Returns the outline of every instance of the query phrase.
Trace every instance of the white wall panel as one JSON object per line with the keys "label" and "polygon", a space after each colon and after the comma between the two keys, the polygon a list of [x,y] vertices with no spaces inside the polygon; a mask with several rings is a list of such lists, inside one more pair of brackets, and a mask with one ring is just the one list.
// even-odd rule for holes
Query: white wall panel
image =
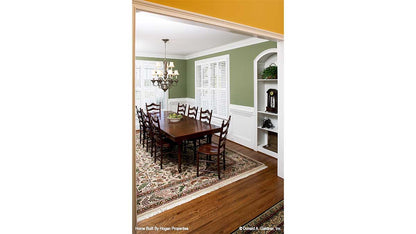
{"label": "white wall panel", "polygon": [[[231,121],[230,128],[227,138],[232,141],[250,148],[253,149],[255,145],[254,142],[254,130],[251,126],[255,120],[255,112],[253,107],[249,107],[245,106],[231,104],[229,107],[231,117]],[[177,105],[179,103],[185,103],[194,107],[195,103],[195,99],[191,98],[176,98],[172,99],[168,100],[169,111],[176,111]],[[221,125],[223,119],[213,117],[212,124]]]}

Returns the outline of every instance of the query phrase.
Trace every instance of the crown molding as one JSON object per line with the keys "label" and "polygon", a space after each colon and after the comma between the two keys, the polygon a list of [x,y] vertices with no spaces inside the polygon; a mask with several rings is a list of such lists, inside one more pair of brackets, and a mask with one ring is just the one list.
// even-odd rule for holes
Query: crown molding
{"label": "crown molding", "polygon": [[[250,38],[246,39],[231,43],[216,47],[198,52],[190,54],[184,56],[180,55],[170,55],[166,57],[169,59],[179,59],[186,60],[204,56],[216,53],[234,49],[248,46],[268,41],[268,40],[257,38]],[[136,56],[145,57],[160,58],[164,58],[164,54],[150,53],[136,51]]]}
{"label": "crown molding", "polygon": [[268,40],[257,38],[250,38],[231,43],[213,48],[194,53],[186,55],[184,59],[191,59],[203,56],[212,54],[229,50],[243,47],[268,41]]}
{"label": "crown molding", "polygon": [[[162,59],[166,56],[163,54],[153,53],[149,53],[136,51],[135,56],[144,57],[158,58],[162,58]],[[186,56],[178,55],[167,55],[167,59],[178,59],[185,60],[186,58]]]}

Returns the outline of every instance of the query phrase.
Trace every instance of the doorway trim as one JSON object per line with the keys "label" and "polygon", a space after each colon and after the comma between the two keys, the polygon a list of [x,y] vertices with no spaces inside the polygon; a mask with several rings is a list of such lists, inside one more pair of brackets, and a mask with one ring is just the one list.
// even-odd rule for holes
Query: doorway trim
{"label": "doorway trim", "polygon": [[183,10],[171,7],[142,0],[133,0],[133,7],[140,11],[144,11],[163,15],[181,19],[195,21],[193,22],[207,24],[216,27],[230,29],[235,32],[257,37],[269,40],[283,40],[284,38],[283,34],[273,32],[237,23],[228,21],[221,19],[188,11]]}
{"label": "doorway trim", "polygon": [[[184,20],[211,26],[215,28],[226,29],[234,32],[279,42],[284,40],[284,36],[281,34],[245,25],[224,20],[217,18],[196,13],[175,8],[142,0],[132,0],[132,52],[132,233],[136,234],[137,216],[137,205],[136,182],[135,138],[136,137],[135,122],[136,115],[135,108],[135,65],[136,55],[135,53],[136,11],[145,11]],[[283,77],[281,73],[279,71],[279,77]],[[282,89],[282,83],[280,88]]]}

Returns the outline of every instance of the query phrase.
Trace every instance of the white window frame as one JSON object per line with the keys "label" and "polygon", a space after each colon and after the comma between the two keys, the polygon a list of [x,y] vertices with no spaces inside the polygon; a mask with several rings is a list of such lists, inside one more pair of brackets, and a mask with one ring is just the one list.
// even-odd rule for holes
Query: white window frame
{"label": "white window frame", "polygon": [[[144,87],[144,79],[140,80],[140,83],[138,82],[137,77],[137,69],[141,66],[146,63],[153,63],[156,65],[157,62],[163,62],[162,60],[158,61],[150,60],[143,60],[137,59],[135,64],[136,66],[135,73],[136,85],[135,89],[137,93],[138,88],[139,89],[143,89]],[[168,104],[169,90],[167,90],[164,95],[163,100],[163,105],[161,106],[166,107],[162,109],[164,110],[167,110],[168,108]],[[139,105],[141,104],[136,103],[137,98],[135,101],[135,105],[137,105],[142,108],[145,109],[145,106]],[[144,92],[145,91],[141,90],[141,97],[139,98],[143,99],[144,97]]]}
{"label": "white window frame", "polygon": [[[225,61],[226,65],[226,69],[225,73],[226,77],[226,103],[225,107],[226,109],[225,114],[226,112],[225,116],[220,115],[213,113],[213,117],[221,119],[227,119],[229,115],[230,97],[230,63],[229,54],[225,54],[227,55],[218,56],[200,60],[195,61],[194,79],[195,87],[195,103],[197,99],[196,97],[197,89],[201,89],[201,87],[197,88],[197,67],[200,66],[207,64],[213,63],[217,63]],[[211,69],[208,69],[209,74],[211,73]],[[202,74],[202,68],[201,70],[201,76]],[[212,79],[209,79],[209,83],[210,81]],[[202,81],[201,77],[200,80]],[[195,104],[198,105],[198,103]]]}

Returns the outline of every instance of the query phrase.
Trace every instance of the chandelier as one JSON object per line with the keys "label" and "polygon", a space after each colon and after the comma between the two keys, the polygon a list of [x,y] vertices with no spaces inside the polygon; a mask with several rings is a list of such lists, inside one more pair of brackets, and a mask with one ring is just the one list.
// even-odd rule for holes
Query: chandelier
{"label": "chandelier", "polygon": [[168,39],[162,39],[162,40],[165,44],[165,57],[163,61],[163,65],[159,62],[156,63],[156,69],[152,73],[153,78],[151,80],[154,86],[158,86],[160,88],[165,92],[171,87],[177,84],[178,83],[178,79],[177,77],[179,74],[178,70],[173,70],[174,66],[174,62],[168,62],[166,58],[166,43],[170,40]]}

